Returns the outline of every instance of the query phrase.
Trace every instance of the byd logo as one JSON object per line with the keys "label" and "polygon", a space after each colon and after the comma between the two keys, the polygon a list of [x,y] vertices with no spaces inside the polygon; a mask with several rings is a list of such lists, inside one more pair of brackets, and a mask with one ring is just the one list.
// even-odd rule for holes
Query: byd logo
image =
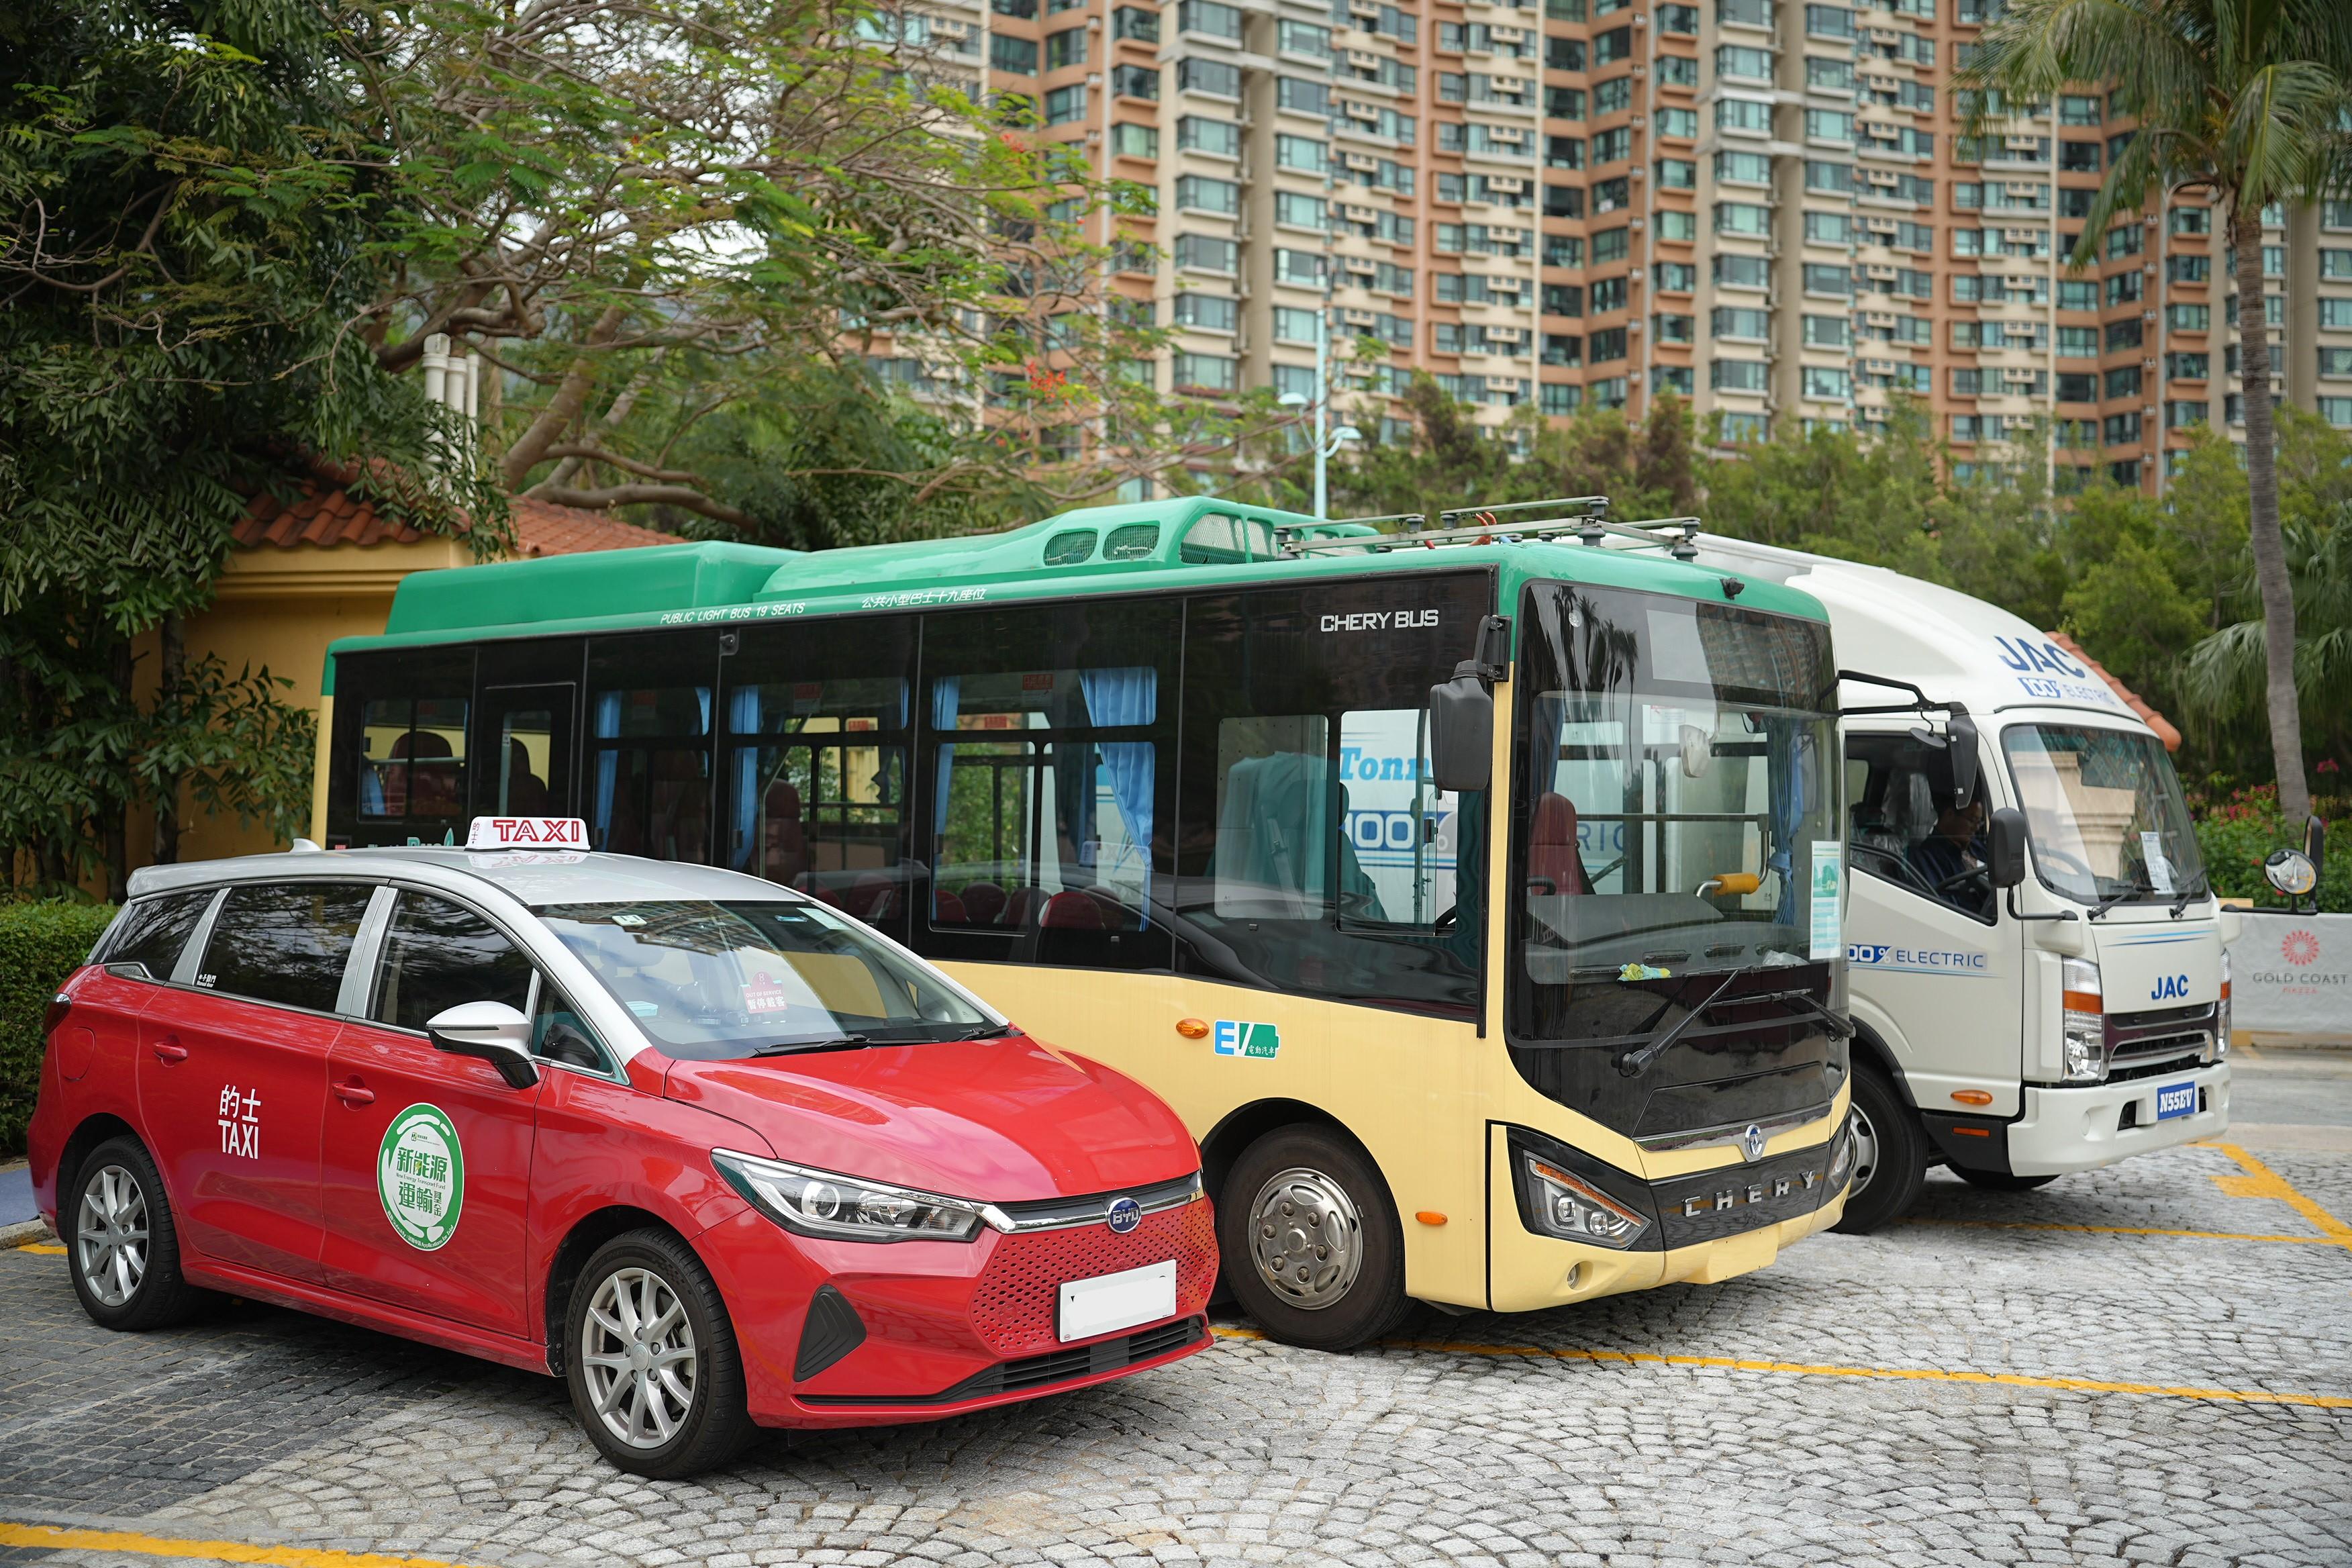
{"label": "byd logo", "polygon": [[2152,1001],[2184,1000],[2188,997],[2189,981],[2185,974],[2159,975],[2149,994]]}

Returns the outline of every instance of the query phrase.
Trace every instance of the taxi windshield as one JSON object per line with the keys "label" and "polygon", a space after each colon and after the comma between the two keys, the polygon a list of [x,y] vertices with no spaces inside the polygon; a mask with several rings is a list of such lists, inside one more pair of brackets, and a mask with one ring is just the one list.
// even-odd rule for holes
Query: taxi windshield
{"label": "taxi windshield", "polygon": [[2175,769],[2158,738],[2144,732],[2064,724],[2018,724],[2003,731],[2004,749],[2027,821],[2034,867],[2043,885],[2063,896],[2086,903],[2174,899],[2202,889],[2202,858]]}
{"label": "taxi windshield", "polygon": [[971,1037],[994,1028],[994,1020],[934,973],[815,902],[681,900],[541,906],[535,911],[665,1053],[685,1059],[731,1059],[797,1046],[913,1043]]}

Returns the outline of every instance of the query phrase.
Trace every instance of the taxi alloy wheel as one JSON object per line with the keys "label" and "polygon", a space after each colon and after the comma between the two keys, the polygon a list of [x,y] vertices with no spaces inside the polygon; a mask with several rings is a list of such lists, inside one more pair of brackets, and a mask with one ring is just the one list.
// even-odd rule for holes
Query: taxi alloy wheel
{"label": "taxi alloy wheel", "polygon": [[1338,1351],[1355,1347],[1390,1331],[1412,1310],[1403,1291],[1402,1244],[1398,1219],[1383,1177],[1363,1152],[1334,1129],[1301,1123],[1269,1132],[1244,1150],[1224,1179],[1217,1213],[1224,1282],[1237,1302],[1273,1339],[1307,1348]]}
{"label": "taxi alloy wheel", "polygon": [[661,1479],[688,1477],[727,1461],[752,1436],[740,1352],[724,1302],[712,1279],[692,1249],[672,1231],[650,1227],[621,1235],[599,1247],[577,1277],[565,1319],[564,1367],[576,1414],[591,1440],[606,1459],[624,1470]]}
{"label": "taxi alloy wheel", "polygon": [[102,1327],[127,1331],[142,1331],[181,1322],[212,1298],[209,1293],[187,1285],[182,1278],[175,1221],[161,1176],[142,1145],[124,1136],[103,1142],[84,1159],[61,1195],[59,1220],[64,1228],[73,1286],[87,1313]]}

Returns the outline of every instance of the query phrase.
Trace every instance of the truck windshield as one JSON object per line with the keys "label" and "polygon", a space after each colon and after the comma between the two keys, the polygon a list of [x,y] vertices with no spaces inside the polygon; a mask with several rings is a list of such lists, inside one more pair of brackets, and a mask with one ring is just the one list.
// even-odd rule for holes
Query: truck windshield
{"label": "truck windshield", "polygon": [[2002,741],[2018,796],[2027,818],[2033,863],[2041,882],[2053,892],[2081,902],[2171,900],[2198,889],[2204,867],[2174,767],[2159,742],[2151,734],[2091,726],[2018,724],[2005,730]]}
{"label": "truck windshield", "polygon": [[1576,982],[1604,977],[1637,983],[1760,965],[1776,968],[1830,957],[1811,916],[1817,894],[1835,903],[1843,879],[1837,839],[1834,673],[1827,628],[1821,624],[1666,595],[1545,584],[1531,589],[1521,625],[1522,786],[1515,795],[1514,855],[1521,939],[1513,980],[1524,1004],[1517,1033],[1559,1039]]}
{"label": "truck windshield", "polygon": [[733,1059],[798,1045],[908,1043],[969,1037],[992,1021],[938,974],[814,901],[720,901],[682,900],[542,906],[535,911],[665,1053],[682,1059]]}

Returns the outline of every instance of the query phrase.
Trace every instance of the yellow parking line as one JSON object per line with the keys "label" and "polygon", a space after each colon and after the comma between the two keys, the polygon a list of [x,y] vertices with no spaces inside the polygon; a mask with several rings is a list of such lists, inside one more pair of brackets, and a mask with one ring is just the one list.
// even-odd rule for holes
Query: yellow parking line
{"label": "yellow parking line", "polygon": [[2131,1235],[2317,1245],[2335,1245],[2335,1237],[2322,1236],[2300,1236],[2213,1232],[2201,1230],[2122,1226],[2047,1222],[2022,1222],[1968,1219],[1913,1215],[1900,1223],[1991,1228],[2006,1228],[2079,1233]]}
{"label": "yellow parking line", "polygon": [[58,1527],[0,1521],[0,1546],[54,1551],[118,1552],[144,1556],[274,1565],[278,1568],[459,1568],[434,1559],[292,1546],[261,1546],[243,1542],[163,1537],[120,1531]]}
{"label": "yellow parking line", "polygon": [[2245,1173],[2234,1175],[2217,1175],[2212,1178],[2222,1191],[2230,1195],[2283,1201],[2309,1221],[2332,1242],[2352,1250],[2352,1226],[2347,1226],[2242,1148],[2228,1142],[2208,1142],[2198,1145],[2220,1150],[2238,1163]]}
{"label": "yellow parking line", "polygon": [[[1878,1368],[1654,1352],[1484,1344],[1438,1341],[1387,1340],[1378,1342],[1384,1348],[1479,1356],[1694,1367],[1800,1375],[1992,1385],[2082,1392],[2158,1395],[2204,1401],[2289,1405],[2331,1409],[2352,1409],[2352,1396],[2168,1385],[2115,1381],[1921,1368]],[[1212,1330],[1219,1338],[1262,1341],[1257,1331],[1221,1327]]]}
{"label": "yellow parking line", "polygon": [[68,1248],[61,1245],[40,1243],[24,1243],[16,1249],[26,1253],[48,1256],[65,1256]]}

